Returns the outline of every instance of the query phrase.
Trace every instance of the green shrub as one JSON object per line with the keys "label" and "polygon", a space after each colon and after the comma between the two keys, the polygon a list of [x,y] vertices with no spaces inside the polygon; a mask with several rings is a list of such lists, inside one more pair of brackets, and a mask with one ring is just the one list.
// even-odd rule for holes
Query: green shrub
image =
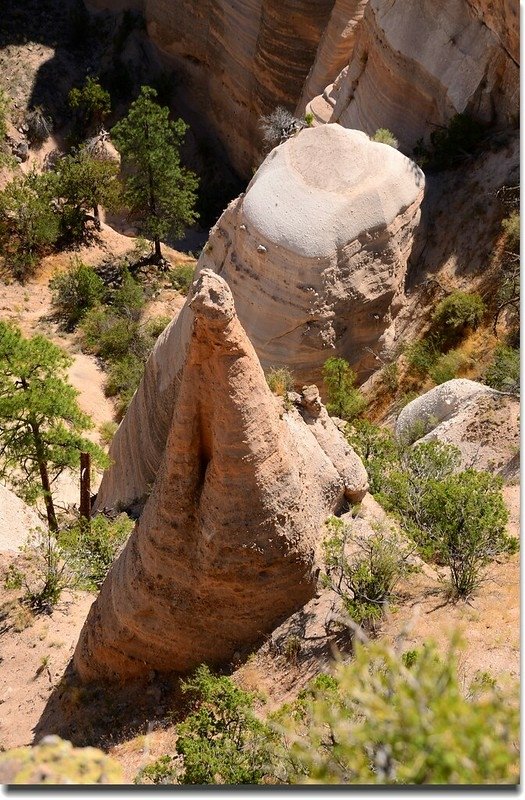
{"label": "green shrub", "polygon": [[31,173],[27,176],[14,178],[0,193],[0,249],[7,268],[16,279],[23,282],[33,273],[41,257],[47,253],[58,240],[60,229],[59,218],[52,204],[53,196],[50,182],[47,176]]}
{"label": "green shrub", "polygon": [[52,294],[52,302],[56,317],[61,320],[66,330],[73,330],[88,310],[99,304],[103,299],[105,292],[104,282],[96,273],[93,268],[85,264],[76,256],[71,262],[68,270],[57,274],[52,278],[49,284]]}
{"label": "green shrub", "polygon": [[266,374],[266,381],[271,391],[278,396],[285,397],[288,392],[293,391],[294,387],[294,377],[291,371],[285,367],[277,368],[273,367]]}
{"label": "green shrub", "polygon": [[451,118],[446,128],[438,128],[431,133],[428,147],[421,138],[414,149],[414,156],[417,163],[429,171],[439,171],[454,168],[478,150],[484,135],[484,127],[478,122],[467,114],[457,114]]}
{"label": "green shrub", "polygon": [[83,346],[86,351],[93,353],[108,361],[115,361],[123,358],[136,347],[138,342],[139,324],[130,319],[118,316],[115,312],[107,307],[98,306],[89,310],[85,315],[80,325]]}
{"label": "green shrub", "polygon": [[98,130],[111,111],[111,99],[109,94],[100,84],[96,78],[88,77],[81,88],[74,87],[70,90],[68,98],[70,107],[78,113],[80,126],[83,132],[87,131],[91,127]]}
{"label": "green shrub", "polygon": [[336,357],[330,357],[323,366],[323,378],[328,396],[327,409],[330,414],[349,421],[359,416],[366,406],[366,401],[360,391],[355,387],[356,375],[346,360]]}
{"label": "green shrub", "polygon": [[381,371],[381,378],[386,387],[391,391],[394,392],[396,391],[399,385],[399,373],[398,366],[397,362],[391,362],[383,367]]}
{"label": "green shrub", "polygon": [[519,704],[517,686],[506,694],[489,685],[482,693],[464,694],[458,667],[457,643],[453,640],[444,658],[431,641],[424,644],[410,664],[404,663],[403,654],[382,640],[365,645],[356,641],[352,661],[337,664],[334,677],[337,687],[319,688],[298,705],[284,710],[273,723],[280,736],[274,759],[279,766],[278,779],[284,783],[379,785],[443,785],[514,784],[519,781]]}
{"label": "green shrub", "polygon": [[150,318],[144,325],[144,334],[151,342],[153,346],[158,338],[173,319],[168,316],[162,315],[160,316]]}
{"label": "green shrub", "polygon": [[99,427],[99,431],[100,439],[103,445],[107,447],[110,445],[113,438],[118,428],[118,424],[113,421],[108,421],[103,423]]}
{"label": "green shrub", "polygon": [[451,350],[446,353],[441,355],[429,371],[430,378],[438,385],[457,377],[460,370],[470,363],[469,357],[457,350]]}
{"label": "green shrub", "polygon": [[371,137],[372,141],[382,143],[390,146],[396,149],[399,147],[399,143],[397,139],[391,131],[385,128],[377,129],[373,136]]}
{"label": "green shrub", "polygon": [[111,565],[122,548],[134,527],[134,522],[123,512],[113,521],[102,515],[95,516],[89,523],[82,519],[71,527],[60,532],[58,541],[64,557],[77,580],[76,585],[80,588],[95,591],[100,588]]}
{"label": "green shrub", "polygon": [[153,763],[142,768],[135,777],[133,783],[136,784],[143,784],[162,785],[177,783],[177,762],[175,758],[169,755],[163,755]]}
{"label": "green shrub", "polygon": [[492,388],[502,391],[520,392],[520,350],[504,345],[500,345],[495,349],[492,362],[485,373],[484,382]]}
{"label": "green shrub", "polygon": [[408,364],[416,373],[422,377],[426,377],[438,360],[441,354],[437,343],[433,337],[426,337],[407,346],[405,350],[405,354]]}
{"label": "green shrub", "polygon": [[433,324],[445,339],[457,341],[468,329],[475,329],[481,321],[486,311],[485,305],[479,294],[455,291],[439,302],[433,314]]}
{"label": "green shrub", "polygon": [[173,287],[179,291],[183,296],[187,295],[194,279],[195,265],[182,263],[174,267],[169,273],[169,279]]}
{"label": "green shrub", "polygon": [[183,784],[258,784],[264,776],[268,758],[268,751],[271,735],[269,729],[255,715],[253,707],[257,695],[239,689],[228,677],[213,675],[207,666],[202,665],[196,671],[193,677],[181,685],[183,691],[194,698],[192,711],[176,728],[177,738],[176,751],[182,758],[183,765],[179,781]]}
{"label": "green shrub", "polygon": [[[323,543],[325,571],[321,576],[323,585],[330,588],[341,598],[344,611],[355,623],[372,631],[376,629],[383,616],[385,608],[402,576],[412,570],[407,561],[411,553],[402,547],[397,537],[391,533],[379,531],[368,537],[352,534],[351,525],[336,517],[331,517],[327,523],[330,535]],[[350,541],[359,552],[350,559],[345,550]]]}
{"label": "green shrub", "polygon": [[314,117],[313,113],[309,112],[305,114],[304,120],[306,124],[307,127],[313,127]]}
{"label": "green shrub", "polygon": [[143,289],[139,282],[134,279],[128,269],[124,268],[122,272],[122,281],[120,286],[114,293],[112,299],[112,305],[119,316],[125,317],[133,321],[138,321],[145,303],[145,297]]}
{"label": "green shrub", "polygon": [[520,235],[520,215],[519,211],[515,210],[511,212],[511,214],[502,221],[502,226],[506,234],[506,242],[508,249],[517,254],[519,253]]}
{"label": "green shrub", "polygon": [[502,482],[500,478],[486,473],[469,469],[458,474],[451,474],[440,480],[431,480],[426,487],[422,500],[422,508],[425,519],[425,527],[442,562],[450,567],[453,592],[457,597],[466,598],[480,585],[486,565],[498,555],[505,552],[515,552],[518,541],[505,533],[508,514],[501,492]]}
{"label": "green shrub", "polygon": [[367,470],[369,482],[369,491],[374,495],[381,491],[384,477],[393,466],[399,462],[399,447],[391,432],[365,420],[354,420],[351,426],[348,426],[346,436],[349,443],[362,460]]}

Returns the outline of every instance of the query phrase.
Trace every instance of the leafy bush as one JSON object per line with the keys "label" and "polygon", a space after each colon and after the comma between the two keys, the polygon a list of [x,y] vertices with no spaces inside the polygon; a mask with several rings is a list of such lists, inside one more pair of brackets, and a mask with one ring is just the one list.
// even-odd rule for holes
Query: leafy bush
{"label": "leafy bush", "polygon": [[415,159],[418,164],[430,171],[437,171],[449,169],[456,167],[468,157],[476,152],[480,145],[484,134],[484,127],[478,122],[467,114],[457,114],[450,119],[447,127],[439,128],[431,133],[429,146],[425,145],[422,139],[418,141],[414,150]]}
{"label": "leafy bush", "polygon": [[386,387],[391,391],[394,392],[397,390],[399,383],[399,373],[398,366],[397,362],[391,362],[383,367],[381,371],[381,378]]}
{"label": "leafy bush", "polygon": [[508,217],[502,220],[502,226],[506,234],[506,243],[508,248],[515,253],[519,253],[520,235],[520,214],[518,210],[513,210]]}
{"label": "leafy bush", "polygon": [[502,391],[520,392],[520,350],[504,345],[500,345],[495,349],[492,362],[485,373],[484,382],[492,388]]}
{"label": "leafy bush", "polygon": [[285,367],[279,368],[271,368],[266,375],[266,381],[271,391],[278,396],[285,397],[288,392],[294,390],[294,377],[291,371]]}
{"label": "leafy bush", "polygon": [[98,306],[88,311],[85,315],[80,326],[84,349],[95,354],[108,361],[120,360],[137,346],[138,338],[139,324],[133,320],[120,316],[114,311],[107,307]]}
{"label": "leafy bush", "polygon": [[187,295],[192,284],[195,270],[195,266],[192,264],[186,264],[182,263],[173,268],[169,273],[169,278],[173,288],[177,289],[183,296]]}
{"label": "leafy bush", "polygon": [[453,379],[457,377],[460,370],[470,363],[470,359],[463,353],[457,350],[451,350],[446,353],[441,355],[429,370],[429,375],[435,384],[440,384]]}
{"label": "leafy bush", "polygon": [[64,558],[61,548],[53,531],[38,528],[31,532],[24,550],[29,558],[29,565],[26,573],[21,573],[21,580],[25,588],[24,601],[36,612],[48,611],[54,607],[65,589],[74,587],[76,583],[76,577],[70,565]]}
{"label": "leafy bush", "polygon": [[508,519],[508,513],[501,492],[502,482],[500,478],[489,474],[469,469],[458,474],[447,475],[443,480],[429,480],[422,501],[422,507],[425,518],[425,526],[442,561],[450,567],[453,591],[456,596],[466,598],[478,587],[482,579],[484,567],[500,553],[516,551],[517,540],[507,535],[505,530]]}
{"label": "leafy bush", "polygon": [[[401,578],[413,569],[408,562],[411,553],[403,547],[394,533],[378,531],[369,537],[352,535],[351,525],[336,517],[328,519],[327,526],[331,535],[323,543],[325,568],[326,572],[321,575],[323,585],[330,588],[341,598],[344,610],[354,622],[370,630],[375,630],[383,616],[385,608]],[[358,548],[358,553],[350,559],[344,551],[349,542]]]}
{"label": "leafy bush", "polygon": [[60,532],[58,540],[62,554],[68,564],[71,571],[76,577],[76,584],[79,588],[95,591],[100,588],[110,567],[122,548],[134,527],[134,522],[123,512],[115,520],[111,520],[102,515],[97,515],[89,523],[82,519],[74,525]]}
{"label": "leafy bush", "polygon": [[483,692],[464,694],[458,670],[457,643],[452,641],[448,652],[442,657],[433,643],[426,643],[407,664],[402,654],[382,640],[365,645],[356,642],[353,660],[336,666],[334,679],[327,688],[318,687],[297,706],[284,710],[273,723],[280,736],[274,759],[280,766],[279,780],[286,783],[377,785],[429,785],[513,784],[519,782],[519,705],[517,687],[506,695],[493,686],[487,686]]}
{"label": "leafy bush", "polygon": [[102,301],[105,293],[104,283],[91,266],[86,265],[76,256],[71,262],[68,270],[57,274],[52,278],[49,284],[52,294],[52,302],[57,318],[61,320],[67,330],[73,330],[88,310],[94,307]]}
{"label": "leafy bush", "polygon": [[267,768],[268,754],[272,734],[268,727],[256,717],[253,708],[257,695],[239,689],[228,677],[213,675],[207,666],[201,665],[192,677],[182,684],[183,692],[193,697],[192,709],[184,721],[176,726],[177,739],[176,751],[182,760],[179,777],[179,783],[192,785],[207,784],[256,784],[261,781]]}
{"label": "leafy bush", "polygon": [[34,270],[40,258],[48,252],[58,239],[60,228],[59,219],[52,205],[53,195],[48,176],[31,173],[27,176],[14,178],[0,193],[0,247],[6,266],[15,278],[23,282]]}
{"label": "leafy bush", "polygon": [[425,377],[435,365],[441,354],[437,343],[433,337],[426,337],[407,346],[405,350],[405,356],[410,367],[418,374],[422,377]]}
{"label": "leafy bush", "polygon": [[360,391],[355,387],[356,375],[346,360],[332,356],[325,363],[323,367],[323,379],[327,390],[328,400],[326,406],[329,414],[349,421],[360,415],[366,406],[366,401]]}
{"label": "leafy bush", "polygon": [[387,430],[365,420],[354,420],[351,426],[347,427],[347,440],[362,460],[367,470],[371,495],[375,495],[381,491],[383,484],[384,477],[392,467],[398,463],[399,457],[399,447],[392,434]]}
{"label": "leafy bush", "polygon": [[145,303],[145,295],[140,283],[133,278],[128,269],[125,268],[122,273],[122,280],[121,285],[114,293],[111,301],[114,308],[119,316],[125,317],[135,322],[139,319]]}
{"label": "leafy bush", "polygon": [[486,310],[485,305],[479,294],[455,291],[438,303],[433,315],[433,324],[446,339],[458,340],[464,334],[467,329],[475,329],[481,321]]}
{"label": "leafy bush", "polygon": [[392,132],[385,128],[381,128],[376,130],[375,134],[371,137],[372,141],[382,143],[390,146],[396,149],[399,147],[399,143],[397,139]]}
{"label": "leafy bush", "polygon": [[104,120],[111,111],[111,99],[109,94],[100,84],[98,80],[92,77],[88,77],[81,88],[75,87],[70,90],[68,98],[70,107],[78,113],[82,130],[85,131],[91,127],[96,128],[100,128]]}
{"label": "leafy bush", "polygon": [[118,424],[112,421],[108,421],[103,423],[99,427],[99,433],[101,442],[105,446],[109,446],[118,428]]}

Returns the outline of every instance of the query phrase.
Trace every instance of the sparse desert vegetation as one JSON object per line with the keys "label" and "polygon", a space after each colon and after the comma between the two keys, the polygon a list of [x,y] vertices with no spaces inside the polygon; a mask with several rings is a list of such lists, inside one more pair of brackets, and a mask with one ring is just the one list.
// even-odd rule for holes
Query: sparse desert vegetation
{"label": "sparse desert vegetation", "polygon": [[[348,20],[342,3],[332,10],[298,0],[293,9],[270,0],[259,20],[251,9],[211,1],[204,36],[197,7],[112,2],[89,9],[81,0],[22,0],[3,9],[0,37],[0,775],[4,784],[127,784],[161,786],[502,786],[519,784],[519,604],[520,246],[517,16],[509,4],[456,0],[453,33],[447,11],[383,2],[357,4]],[[421,42],[441,42],[442,63]]]}

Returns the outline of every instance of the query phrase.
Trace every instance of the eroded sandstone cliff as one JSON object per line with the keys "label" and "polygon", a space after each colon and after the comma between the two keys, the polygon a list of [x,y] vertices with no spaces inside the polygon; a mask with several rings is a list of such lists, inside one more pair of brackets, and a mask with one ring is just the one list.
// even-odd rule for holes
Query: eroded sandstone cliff
{"label": "eroded sandstone cliff", "polygon": [[337,122],[346,127],[360,129],[372,134],[379,128],[388,128],[395,134],[405,152],[411,152],[418,139],[426,137],[435,127],[445,126],[454,114],[466,112],[483,121],[508,125],[517,119],[519,103],[519,71],[517,45],[518,3],[504,0],[489,4],[483,0],[446,0],[438,5],[432,0],[369,0],[362,21],[358,26],[347,66],[325,90],[306,107],[319,123]]}
{"label": "eroded sandstone cliff", "polygon": [[237,311],[264,368],[285,365],[293,370],[297,384],[321,380],[322,366],[328,357],[337,354],[347,358],[363,379],[377,365],[374,353],[387,349],[393,333],[392,323],[403,302],[403,285],[424,187],[424,175],[414,163],[389,146],[372,142],[366,134],[332,125],[306,129],[271,152],[254,177],[245,194],[231,204],[218,221],[199,260],[199,268],[212,268],[226,279],[234,294]]}
{"label": "eroded sandstone cliff", "polygon": [[[203,662],[215,663],[230,659],[238,648],[254,642],[314,594],[316,583],[316,555],[326,517],[342,506],[345,495],[357,500],[366,493],[366,471],[351,449],[333,443],[338,433],[331,420],[320,419],[316,427],[316,403],[309,403],[308,424],[293,406],[286,412],[281,401],[270,392],[257,356],[237,318],[231,293],[224,280],[211,271],[202,271],[181,323],[189,334],[182,367],[172,388],[169,424],[158,470],[152,477],[153,487],[141,517],[121,556],[112,567],[86,621],[73,660],[82,679],[119,678],[147,673],[150,669],[185,671]],[[126,449],[135,434],[147,444],[152,420],[162,403],[156,393],[157,379],[151,367],[142,383],[142,398],[150,397],[143,408],[135,398],[122,425],[112,481],[100,490],[108,495],[108,488],[129,490],[127,469],[135,467]],[[149,453],[134,453],[136,460],[146,459]]]}

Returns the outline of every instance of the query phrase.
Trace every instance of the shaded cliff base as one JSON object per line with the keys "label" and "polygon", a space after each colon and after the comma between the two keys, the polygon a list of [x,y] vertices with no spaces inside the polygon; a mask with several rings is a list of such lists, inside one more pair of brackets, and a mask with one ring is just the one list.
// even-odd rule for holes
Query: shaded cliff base
{"label": "shaded cliff base", "polygon": [[[123,767],[126,782],[131,782],[138,770],[174,748],[174,725],[185,715],[177,676],[151,674],[142,682],[128,683],[123,690],[94,686],[86,688],[78,685],[67,667],[93,595],[81,592],[67,593],[50,616],[16,618],[16,593],[0,588],[0,636],[2,659],[0,692],[1,710],[0,747],[9,748],[38,741],[46,734],[57,733],[79,746],[94,745],[113,756]],[[399,599],[383,625],[381,635],[390,641],[402,641],[404,650],[416,647],[431,637],[445,650],[451,632],[455,629],[462,631],[466,644],[459,667],[466,686],[478,670],[489,672],[502,685],[519,675],[519,553],[507,560],[493,563],[479,592],[469,603],[445,604],[440,574],[427,569],[400,586]],[[351,652],[351,639],[335,632],[326,633],[325,625],[330,615],[333,597],[324,589],[274,631],[261,645],[239,654],[225,669],[242,688],[264,692],[268,702],[258,710],[263,715],[296,697],[307,682],[319,672],[327,670],[336,652]],[[511,514],[510,533],[517,535],[519,518],[519,486],[507,485],[503,492]],[[370,519],[378,513],[376,504],[367,500],[362,513]],[[0,554],[1,572],[13,559],[13,555]]]}

